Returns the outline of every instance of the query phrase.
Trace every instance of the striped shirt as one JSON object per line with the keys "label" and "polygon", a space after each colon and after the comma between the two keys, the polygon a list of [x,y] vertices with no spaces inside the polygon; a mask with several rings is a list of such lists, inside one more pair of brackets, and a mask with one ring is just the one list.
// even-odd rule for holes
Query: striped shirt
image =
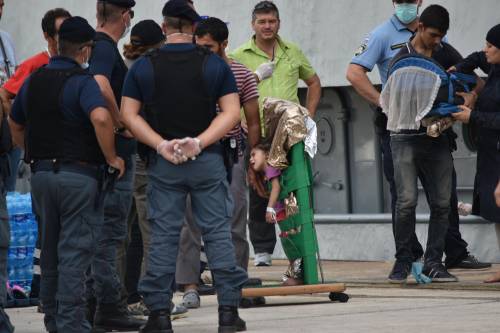
{"label": "striped shirt", "polygon": [[[249,101],[253,99],[258,99],[259,95],[256,80],[253,73],[246,67],[240,63],[236,61],[232,60],[230,67],[235,77],[239,94],[240,104],[242,105]],[[241,139],[242,134],[242,129],[241,124],[239,124],[225,136],[227,137],[233,137],[237,139]]]}

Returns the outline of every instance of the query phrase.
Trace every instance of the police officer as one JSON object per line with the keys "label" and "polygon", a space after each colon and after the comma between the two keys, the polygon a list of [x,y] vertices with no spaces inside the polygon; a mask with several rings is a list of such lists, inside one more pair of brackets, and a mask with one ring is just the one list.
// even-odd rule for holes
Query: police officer
{"label": "police officer", "polygon": [[14,140],[18,145],[25,148],[25,161],[30,163],[33,175],[31,181],[34,208],[38,215],[42,233],[41,282],[41,298],[45,315],[46,329],[50,332],[90,332],[90,325],[84,320],[84,274],[92,259],[99,231],[102,225],[103,214],[98,201],[100,167],[105,161],[122,175],[124,171],[124,162],[115,153],[112,121],[96,82],[82,67],[86,67],[96,32],[81,16],[66,19],[59,31],[59,56],[52,58],[47,66],[35,72],[24,84],[14,102],[10,120],[11,129]]}
{"label": "police officer", "polygon": [[[95,296],[97,300],[97,310],[93,319],[96,331],[102,330],[123,329],[137,330],[146,321],[135,318],[127,313],[126,302],[122,301],[122,287],[116,268],[117,247],[125,241],[127,234],[127,219],[132,203],[136,142],[125,129],[120,121],[119,108],[123,83],[127,72],[127,68],[117,47],[117,42],[128,34],[134,14],[132,7],[136,6],[134,0],[104,0],[97,2],[97,32],[94,46],[90,60],[90,71],[94,76],[99,86],[114,119],[117,154],[125,160],[126,170],[124,177],[116,183],[114,191],[106,195],[104,203],[104,224],[99,237],[96,255],[93,261],[92,268]],[[91,310],[88,317],[92,317]]]}
{"label": "police officer", "polygon": [[[395,224],[395,209],[397,197],[394,179],[394,169],[390,144],[390,134],[387,130],[387,117],[383,114],[379,104],[380,93],[369,80],[367,75],[377,64],[382,84],[386,83],[390,61],[413,35],[419,25],[418,14],[419,8],[422,4],[422,0],[392,0],[395,12],[390,19],[370,32],[354,56],[347,70],[347,78],[359,94],[371,104],[377,107],[375,115],[375,128],[379,138],[383,161],[384,174],[390,186],[393,232]],[[456,189],[456,173],[453,172],[453,181],[451,201],[451,209],[449,217],[449,226],[446,238],[445,252],[446,256],[446,266],[450,268],[483,269],[492,265],[480,262],[467,251],[468,244],[463,240],[459,230],[459,217],[457,208],[458,204]],[[411,247],[416,261],[424,254],[423,249],[414,232],[411,236]],[[391,272],[389,279],[397,281],[398,272]]]}
{"label": "police officer", "polygon": [[[238,317],[238,307],[242,286],[247,280],[247,273],[236,264],[229,221],[232,210],[221,145],[217,142],[240,121],[240,106],[237,88],[234,77],[228,65],[220,58],[204,48],[197,47],[192,43],[195,21],[199,20],[198,14],[183,0],[169,0],[163,8],[163,28],[167,36],[167,44],[157,51],[137,61],[128,73],[123,92],[122,111],[125,123],[138,140],[151,148],[149,170],[148,207],[152,236],[145,276],[141,280],[139,288],[151,313],[147,323],[140,332],[172,333],[169,306],[172,295],[171,286],[174,280],[180,233],[184,219],[187,194],[191,196],[193,214],[203,236],[205,247],[216,286],[219,304],[219,332],[233,332],[245,330],[245,322]],[[144,118],[139,114],[143,105],[146,105]],[[216,116],[216,102],[222,112]],[[194,159],[183,164],[185,157]]]}

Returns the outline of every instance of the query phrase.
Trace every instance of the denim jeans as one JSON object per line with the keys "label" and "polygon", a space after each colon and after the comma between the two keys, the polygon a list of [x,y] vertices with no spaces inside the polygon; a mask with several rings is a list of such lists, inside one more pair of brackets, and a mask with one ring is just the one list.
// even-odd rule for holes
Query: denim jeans
{"label": "denim jeans", "polygon": [[231,238],[231,228],[229,221],[233,211],[233,207],[226,178],[226,172],[221,152],[205,151],[195,160],[176,166],[159,157],[154,157],[148,169],[149,180],[148,185],[148,214],[151,224],[151,241],[145,274],[139,285],[139,289],[148,308],[152,311],[169,309],[172,293],[172,286],[175,276],[180,234],[184,221],[187,194],[190,194],[194,219],[200,229],[217,291],[219,305],[238,306],[243,285],[247,280],[247,272],[236,264],[235,251]]}
{"label": "denim jeans", "polygon": [[432,138],[425,135],[392,135],[391,142],[397,198],[396,207],[396,260],[404,262],[411,262],[414,258],[411,245],[411,238],[415,231],[416,209],[418,198],[417,178],[419,174],[423,175],[421,179],[422,184],[427,193],[428,203],[431,210],[428,233],[428,240],[424,258],[426,265],[441,264],[449,222],[450,203],[452,183],[453,162],[448,139],[444,134],[438,138]]}
{"label": "denim jeans", "polygon": [[[383,167],[384,175],[389,185],[391,196],[391,205],[392,221],[393,233],[395,237],[396,231],[396,212],[397,194],[395,181],[394,176],[394,167],[392,154],[391,149],[391,137],[389,131],[385,130],[386,131],[379,131],[379,137],[382,156]],[[412,251],[414,257],[412,261],[417,260],[423,256],[424,252],[423,248],[418,239],[414,231],[410,238],[410,244]]]}

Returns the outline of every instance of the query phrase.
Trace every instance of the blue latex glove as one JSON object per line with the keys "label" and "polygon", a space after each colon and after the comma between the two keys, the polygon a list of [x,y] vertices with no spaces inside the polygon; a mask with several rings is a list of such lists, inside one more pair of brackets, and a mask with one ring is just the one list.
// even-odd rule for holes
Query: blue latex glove
{"label": "blue latex glove", "polygon": [[419,262],[414,262],[413,264],[412,262],[412,267],[411,272],[415,279],[418,284],[427,284],[432,282],[431,278],[428,277],[422,273],[423,267],[423,263]]}

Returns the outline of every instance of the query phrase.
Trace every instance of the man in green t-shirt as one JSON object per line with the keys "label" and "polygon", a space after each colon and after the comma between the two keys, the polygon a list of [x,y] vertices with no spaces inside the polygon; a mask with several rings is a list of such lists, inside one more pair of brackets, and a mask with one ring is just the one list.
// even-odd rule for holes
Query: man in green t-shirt
{"label": "man in green t-shirt", "polygon": [[[279,10],[272,1],[262,1],[255,6],[252,15],[252,25],[255,35],[247,42],[231,53],[230,57],[243,64],[254,72],[259,83],[258,88],[260,97],[259,101],[261,106],[264,97],[273,97],[299,103],[298,92],[299,79],[304,81],[308,88],[306,106],[313,118],[321,96],[321,85],[320,80],[310,63],[299,47],[282,39],[278,34],[280,23]],[[249,225],[250,237],[254,249],[256,266],[271,266],[271,255],[274,251],[276,240],[274,225],[265,223],[265,216],[267,201],[259,196],[256,191],[250,190],[250,221]],[[261,113],[261,122],[265,119]]]}

